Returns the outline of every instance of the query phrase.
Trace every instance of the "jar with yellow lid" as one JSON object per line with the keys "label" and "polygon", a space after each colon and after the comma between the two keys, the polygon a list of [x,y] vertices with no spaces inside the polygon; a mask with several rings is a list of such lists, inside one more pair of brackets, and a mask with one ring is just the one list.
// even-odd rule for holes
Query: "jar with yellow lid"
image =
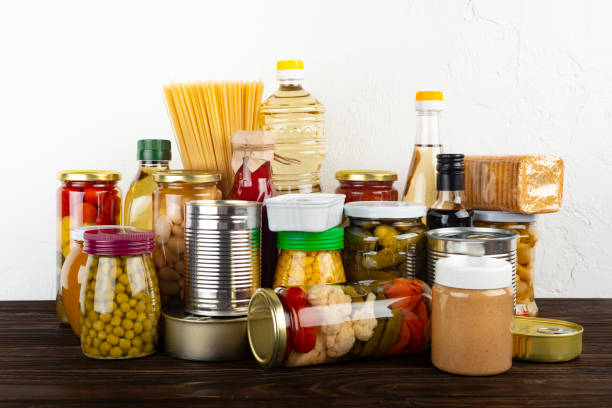
{"label": "jar with yellow lid", "polygon": [[119,172],[104,170],[71,170],[58,172],[58,179],[62,182],[57,191],[57,254],[56,277],[56,309],[59,320],[64,323],[69,323],[62,300],[61,291],[61,271],[65,260],[71,250],[71,241],[70,236],[71,230],[82,226],[101,225],[114,225],[120,223],[121,207],[121,190],[116,186],[121,177]]}
{"label": "jar with yellow lid", "polygon": [[343,247],[343,228],[335,227],[325,231],[317,233],[297,231],[279,231],[277,237],[277,246],[280,250],[273,286],[277,287],[282,286],[339,283],[346,281],[340,251]]}
{"label": "jar with yellow lid", "polygon": [[393,187],[393,183],[397,180],[397,174],[391,171],[373,170],[344,170],[336,173],[336,178],[339,182],[339,186],[334,190],[338,194],[345,194],[345,203],[356,201],[398,201],[398,191]]}
{"label": "jar with yellow lid", "polygon": [[170,170],[168,171],[160,171],[153,174],[157,187],[153,193],[153,214],[155,237],[155,249],[153,255],[159,281],[162,305],[167,306],[182,305],[184,296],[185,238],[185,225],[184,202],[194,200],[220,200],[223,196],[218,184],[221,180],[221,174],[195,170]]}
{"label": "jar with yellow lid", "polygon": [[538,240],[538,233],[536,224],[537,218],[537,214],[529,214],[495,211],[475,211],[474,216],[474,227],[496,228],[514,231],[518,234],[518,238],[516,254],[516,315],[521,316],[528,316],[535,317],[538,313],[538,308],[534,298],[535,247]]}
{"label": "jar with yellow lid", "polygon": [[88,256],[86,267],[87,273],[86,280],[82,282],[79,303],[79,319],[81,348],[86,357],[99,359],[121,359],[141,357],[152,354],[157,350],[159,335],[159,324],[161,313],[159,290],[152,257],[154,245],[154,235],[152,231],[120,227],[109,228],[84,232],[83,250]]}

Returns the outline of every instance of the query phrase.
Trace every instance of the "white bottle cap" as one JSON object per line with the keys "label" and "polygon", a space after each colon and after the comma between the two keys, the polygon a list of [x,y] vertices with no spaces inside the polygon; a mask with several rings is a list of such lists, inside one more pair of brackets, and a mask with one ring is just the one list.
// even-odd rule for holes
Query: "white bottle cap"
{"label": "white bottle cap", "polygon": [[460,255],[452,255],[441,259],[436,263],[435,272],[435,283],[452,288],[465,289],[475,289],[479,290],[490,289],[497,289],[512,286],[512,265],[508,262],[504,260],[495,258]]}

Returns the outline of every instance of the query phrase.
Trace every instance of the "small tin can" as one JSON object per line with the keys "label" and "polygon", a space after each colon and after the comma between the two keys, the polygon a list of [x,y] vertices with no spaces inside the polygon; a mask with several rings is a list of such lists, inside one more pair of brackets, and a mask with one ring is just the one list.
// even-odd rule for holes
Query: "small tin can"
{"label": "small tin can", "polygon": [[190,315],[186,313],[180,307],[171,309],[163,313],[165,332],[165,350],[174,357],[182,359],[200,361],[226,361],[243,360],[251,357],[247,334],[247,317],[241,317],[219,318]]}
{"label": "small tin can", "polygon": [[559,320],[531,317],[523,317],[515,316],[511,328],[513,339],[513,358],[533,362],[563,362],[571,360],[579,356],[582,351],[582,343],[583,327],[575,323]]}
{"label": "small tin can", "polygon": [[516,295],[516,263],[517,235],[515,231],[491,228],[461,227],[452,227],[431,230],[427,232],[427,274],[426,281],[431,287],[435,280],[435,267],[438,260],[451,255],[461,255],[480,256],[503,259],[512,265],[513,289]]}

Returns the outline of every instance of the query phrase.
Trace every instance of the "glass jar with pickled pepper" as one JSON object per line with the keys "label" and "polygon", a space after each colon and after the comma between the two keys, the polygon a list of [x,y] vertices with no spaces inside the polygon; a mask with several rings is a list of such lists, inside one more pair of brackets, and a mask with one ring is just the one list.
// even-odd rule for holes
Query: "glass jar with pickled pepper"
{"label": "glass jar with pickled pepper", "polygon": [[153,178],[157,183],[157,187],[153,193],[153,222],[155,234],[155,249],[153,255],[159,282],[162,306],[183,305],[184,285],[185,227],[184,202],[194,200],[219,200],[223,197],[218,185],[221,179],[221,174],[194,170],[171,170],[154,173]]}
{"label": "glass jar with pickled pepper", "polygon": [[71,243],[70,234],[72,229],[83,226],[100,225],[115,225],[120,223],[121,207],[121,190],[116,186],[121,177],[119,172],[102,170],[74,170],[58,172],[58,179],[62,182],[57,191],[57,254],[56,277],[57,290],[56,299],[56,309],[59,320],[64,323],[69,323],[62,300],[61,291],[61,272],[63,264],[71,249]]}
{"label": "glass jar with pickled pepper", "polygon": [[398,201],[398,191],[393,187],[393,183],[397,180],[397,174],[391,171],[369,170],[344,170],[336,173],[336,178],[339,182],[339,186],[334,190],[338,194],[346,194],[345,203],[356,201]]}
{"label": "glass jar with pickled pepper", "polygon": [[537,214],[529,214],[495,211],[475,211],[474,216],[474,226],[479,227],[496,228],[514,231],[518,234],[518,238],[516,256],[516,304],[515,309],[516,315],[523,316],[530,316],[535,317],[538,313],[538,308],[534,298],[535,247],[538,240],[538,233],[536,224],[537,218]]}
{"label": "glass jar with pickled pepper", "polygon": [[345,205],[344,213],[349,217],[350,226],[345,229],[345,247],[343,258],[348,280],[356,281],[373,279],[377,280],[392,279],[398,277],[404,277],[425,279],[426,271],[426,237],[427,227],[422,223],[422,218],[426,213],[426,209],[423,205],[404,202],[384,202],[352,202]]}
{"label": "glass jar with pickled pepper", "polygon": [[343,228],[335,227],[325,231],[317,233],[297,231],[282,231],[277,234],[277,246],[280,250],[274,280],[274,287],[293,285],[305,285],[321,283],[337,283],[346,281],[340,251],[343,247]]}
{"label": "glass jar with pickled pepper", "polygon": [[430,308],[431,290],[424,282],[415,279],[397,278],[390,281],[372,281],[340,284],[284,287],[274,290],[262,288],[257,290],[250,302],[247,320],[247,331],[252,352],[259,363],[266,367],[283,366],[290,367],[311,365],[348,360],[414,353],[426,349],[430,341]]}
{"label": "glass jar with pickled pepper", "polygon": [[108,227],[110,228],[85,232],[83,250],[88,256],[86,267],[88,277],[82,282],[79,305],[79,318],[81,349],[87,357],[101,359],[120,359],[140,357],[154,353],[157,349],[159,334],[159,321],[161,313],[160,297],[152,254],[154,247],[154,235],[152,231],[130,229],[121,227]]}

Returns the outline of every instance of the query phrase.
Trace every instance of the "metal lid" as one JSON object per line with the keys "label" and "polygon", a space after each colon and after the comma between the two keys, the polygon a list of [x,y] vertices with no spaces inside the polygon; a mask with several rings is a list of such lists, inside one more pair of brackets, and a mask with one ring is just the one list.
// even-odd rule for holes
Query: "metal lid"
{"label": "metal lid", "polygon": [[495,211],[474,211],[474,221],[497,222],[535,222],[537,219],[537,214],[527,214],[511,212]]}
{"label": "metal lid", "polygon": [[209,172],[194,170],[170,170],[166,171],[160,171],[153,173],[153,177],[156,182],[170,182],[193,183],[208,183],[217,182],[222,179],[222,175],[219,173]]}
{"label": "metal lid", "polygon": [[277,366],[282,363],[287,342],[287,324],[283,307],[279,298],[272,289],[260,288],[255,293],[251,299],[249,306],[247,317],[247,330],[250,348],[258,363],[267,368]]}
{"label": "metal lid", "polygon": [[356,201],[345,204],[344,211],[345,215],[357,218],[380,219],[397,219],[420,218],[426,215],[427,208],[422,204],[398,201]]}
{"label": "metal lid", "polygon": [[511,328],[513,339],[513,358],[533,362],[562,362],[571,360],[579,356],[582,351],[582,336],[584,331],[583,327],[575,323],[566,321],[532,317],[523,317],[515,316],[512,323]]}
{"label": "metal lid", "polygon": [[336,172],[336,179],[340,181],[396,181],[398,177],[396,173],[390,171],[378,170],[345,170]]}
{"label": "metal lid", "polygon": [[517,335],[533,337],[555,338],[565,336],[573,336],[584,331],[583,327],[575,323],[561,320],[550,319],[534,317],[524,317],[516,316],[513,320],[511,328],[512,333]]}
{"label": "metal lid", "polygon": [[58,172],[57,176],[59,180],[64,181],[117,181],[121,179],[121,175],[119,172],[108,170],[67,170]]}
{"label": "metal lid", "polygon": [[119,226],[102,229],[86,231],[84,234],[84,241],[83,252],[88,254],[101,255],[133,255],[153,252],[154,248],[154,239],[155,235],[153,231],[136,229]]}
{"label": "metal lid", "polygon": [[444,253],[451,254],[450,253],[478,256],[494,255],[508,253],[516,250],[518,233],[510,230],[491,228],[467,227],[453,227],[430,230],[426,233],[428,248]]}

